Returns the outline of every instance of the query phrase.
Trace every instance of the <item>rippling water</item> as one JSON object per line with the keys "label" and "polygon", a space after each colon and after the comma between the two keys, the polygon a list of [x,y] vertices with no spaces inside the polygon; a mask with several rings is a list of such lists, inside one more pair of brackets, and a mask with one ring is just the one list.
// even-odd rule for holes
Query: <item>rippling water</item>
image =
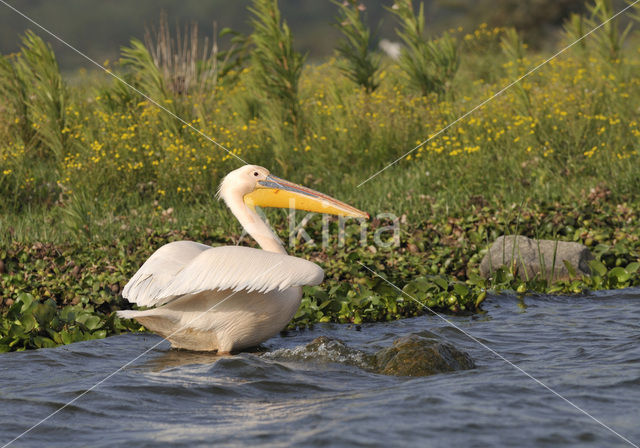
{"label": "rippling water", "polygon": [[[390,323],[365,324],[358,332],[353,326],[327,324],[273,339],[264,344],[268,350],[295,349],[322,335],[343,340],[350,347],[373,352],[403,335],[428,330],[470,354],[476,362],[476,369],[421,378],[391,377],[369,373],[354,366],[303,359],[299,361],[251,353],[223,357],[170,350],[167,342],[161,344],[16,441],[12,446],[111,446],[128,444],[138,446],[209,446],[216,443],[225,446],[399,446],[469,447],[500,446],[631,446],[437,317],[424,316]],[[528,297],[521,301],[514,296],[489,297],[483,315],[450,318],[454,323],[634,443],[640,444],[640,289],[597,293],[587,297]],[[161,340],[150,334],[130,334],[51,349],[0,355],[0,447]]]}

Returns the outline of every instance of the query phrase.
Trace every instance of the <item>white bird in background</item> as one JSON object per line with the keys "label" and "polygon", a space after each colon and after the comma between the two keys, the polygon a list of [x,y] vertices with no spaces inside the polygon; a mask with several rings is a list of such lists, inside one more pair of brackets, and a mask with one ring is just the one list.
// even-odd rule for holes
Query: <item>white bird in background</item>
{"label": "white bird in background", "polygon": [[190,241],[172,242],[161,247],[145,262],[124,288],[123,297],[139,306],[155,307],[144,311],[118,311],[118,317],[135,319],[147,328],[169,340],[173,347],[192,350],[226,353],[258,345],[281,331],[294,316],[301,302],[303,285],[320,285],[325,274],[318,265],[303,259],[287,255],[282,243],[255,211],[255,206],[287,208],[351,217],[368,218],[368,214],[318,192],[273,176],[265,168],[253,165],[246,165],[230,173],[223,179],[218,193],[247,232],[258,242],[263,250],[238,246],[213,247]]}

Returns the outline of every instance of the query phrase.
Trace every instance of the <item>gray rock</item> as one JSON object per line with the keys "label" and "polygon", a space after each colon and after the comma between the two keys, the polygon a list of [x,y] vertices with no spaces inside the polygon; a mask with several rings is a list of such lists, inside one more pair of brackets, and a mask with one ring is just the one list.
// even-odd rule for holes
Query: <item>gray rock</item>
{"label": "gray rock", "polygon": [[480,274],[486,278],[490,277],[493,271],[502,266],[514,266],[516,274],[522,279],[531,279],[537,276],[550,280],[565,280],[573,277],[565,264],[565,261],[571,265],[577,276],[584,276],[591,275],[588,262],[594,258],[587,247],[579,243],[548,240],[536,240],[521,236],[508,235],[497,238],[480,264]]}

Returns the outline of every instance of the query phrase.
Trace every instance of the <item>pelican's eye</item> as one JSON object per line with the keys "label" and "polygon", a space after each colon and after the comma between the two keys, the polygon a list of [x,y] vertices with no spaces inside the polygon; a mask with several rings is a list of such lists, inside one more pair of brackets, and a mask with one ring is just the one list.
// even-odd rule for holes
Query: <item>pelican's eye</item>
{"label": "pelican's eye", "polygon": [[259,174],[256,170],[253,174],[255,177],[259,176]]}

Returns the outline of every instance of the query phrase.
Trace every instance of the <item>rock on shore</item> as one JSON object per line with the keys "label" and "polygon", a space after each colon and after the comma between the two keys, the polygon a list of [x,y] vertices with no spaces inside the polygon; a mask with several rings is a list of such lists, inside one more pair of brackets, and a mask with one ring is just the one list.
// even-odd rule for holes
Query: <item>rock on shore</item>
{"label": "rock on shore", "polygon": [[571,266],[577,276],[586,276],[590,274],[588,262],[594,258],[587,247],[579,243],[548,240],[536,240],[521,236],[508,235],[497,238],[480,264],[480,274],[486,278],[490,277],[493,271],[504,266],[509,267],[513,265],[518,276],[522,279],[531,279],[537,275],[550,280],[565,280],[572,277],[570,270],[566,266],[565,262]]}

